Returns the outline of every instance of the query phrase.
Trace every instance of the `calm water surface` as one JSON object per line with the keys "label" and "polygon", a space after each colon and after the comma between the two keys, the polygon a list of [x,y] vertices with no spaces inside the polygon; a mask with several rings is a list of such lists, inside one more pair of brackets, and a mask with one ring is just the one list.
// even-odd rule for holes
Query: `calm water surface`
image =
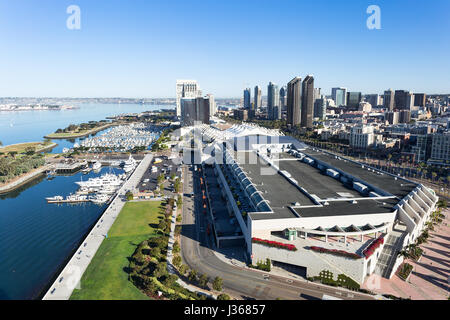
{"label": "calm water surface", "polygon": [[[62,205],[46,204],[45,197],[59,195],[66,196],[76,191],[78,187],[74,182],[103,174],[111,170],[115,173],[122,173],[121,169],[104,168],[98,173],[91,172],[87,175],[60,176],[50,181],[45,177],[35,180],[12,193],[0,196],[0,299],[34,299],[41,293],[64,264],[67,259],[106,208],[106,205],[100,206],[92,204],[71,205],[67,204]],[[71,124],[76,124],[93,120],[102,120],[106,117],[121,114],[155,110],[169,107],[148,105],[85,104],[76,110],[52,111],[0,112],[0,140],[4,145],[42,140],[44,135],[54,132],[57,128],[64,128]],[[59,152],[65,147],[71,147],[74,142],[58,140],[59,145],[54,151]]]}

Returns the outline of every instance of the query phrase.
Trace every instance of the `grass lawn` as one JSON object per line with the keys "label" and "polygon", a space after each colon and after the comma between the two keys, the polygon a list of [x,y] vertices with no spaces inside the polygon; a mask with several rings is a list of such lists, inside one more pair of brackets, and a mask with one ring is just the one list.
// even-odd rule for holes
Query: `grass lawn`
{"label": "grass lawn", "polygon": [[6,154],[10,152],[17,152],[18,154],[26,152],[26,148],[30,147],[35,148],[36,151],[38,151],[52,144],[53,143],[49,143],[47,144],[44,142],[32,142],[28,143],[25,143],[17,144],[1,147],[0,146],[0,151],[4,154]]}
{"label": "grass lawn", "polygon": [[46,136],[46,138],[53,139],[74,138],[92,134],[93,133],[101,131],[108,128],[112,126],[109,122],[108,124],[103,125],[90,129],[82,130],[78,130],[69,132],[53,133]]}
{"label": "grass lawn", "polygon": [[73,300],[138,300],[149,299],[146,295],[140,292],[128,279],[128,275],[125,271],[129,264],[128,257],[132,256],[138,244],[156,234],[156,230],[152,228],[149,224],[158,224],[160,216],[164,214],[164,209],[160,209],[161,202],[131,202],[126,204],[108,233],[108,238],[103,241],[99,249],[82,277],[80,290],[75,289],[70,299]]}

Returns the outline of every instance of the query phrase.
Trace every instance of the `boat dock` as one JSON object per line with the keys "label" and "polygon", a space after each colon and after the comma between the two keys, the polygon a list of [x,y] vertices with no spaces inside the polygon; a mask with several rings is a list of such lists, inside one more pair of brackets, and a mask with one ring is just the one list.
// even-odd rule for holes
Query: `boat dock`
{"label": "boat dock", "polygon": [[133,189],[137,186],[145,172],[149,167],[153,158],[152,154],[147,154],[132,174],[119,190],[108,207],[91,230],[80,246],[75,252],[70,260],[55,280],[43,298],[43,300],[68,300],[75,288],[79,288],[81,278],[88,266],[119,214],[126,202],[124,200],[126,191]]}

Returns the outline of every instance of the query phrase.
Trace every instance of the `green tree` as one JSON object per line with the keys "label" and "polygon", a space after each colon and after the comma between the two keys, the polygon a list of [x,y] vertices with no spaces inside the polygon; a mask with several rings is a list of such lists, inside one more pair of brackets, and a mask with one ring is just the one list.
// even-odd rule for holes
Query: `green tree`
{"label": "green tree", "polygon": [[201,287],[206,287],[209,281],[209,279],[207,275],[205,274],[203,274],[199,276],[198,283]]}
{"label": "green tree", "polygon": [[127,191],[125,195],[125,196],[128,202],[129,201],[130,201],[134,199],[134,196],[132,192],[131,191]]}
{"label": "green tree", "polygon": [[192,269],[189,274],[188,277],[189,281],[193,283],[197,282],[197,271],[194,269]]}
{"label": "green tree", "polygon": [[175,267],[180,268],[182,261],[181,257],[178,255],[177,255],[173,258],[172,262]]}
{"label": "green tree", "polygon": [[231,300],[230,296],[226,294],[221,293],[223,294],[218,295],[217,300]]}
{"label": "green tree", "polygon": [[222,291],[223,280],[219,277],[216,277],[213,281],[213,289],[217,291]]}

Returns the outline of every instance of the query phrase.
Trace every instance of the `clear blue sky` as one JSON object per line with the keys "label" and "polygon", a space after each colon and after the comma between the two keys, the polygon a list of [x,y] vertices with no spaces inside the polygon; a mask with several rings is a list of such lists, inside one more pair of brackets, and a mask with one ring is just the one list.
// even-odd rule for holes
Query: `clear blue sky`
{"label": "clear blue sky", "polygon": [[[316,84],[328,95],[332,86],[346,86],[349,90],[375,94],[389,88],[431,93],[450,92],[450,0],[417,1],[413,0],[317,0],[313,1],[293,0],[222,0],[167,0],[163,1],[139,0],[30,0],[26,1],[0,0],[0,96],[147,97],[175,97],[175,79],[197,79],[204,93],[213,93],[217,97],[240,97],[245,86],[261,85],[265,95],[269,80],[283,86],[296,75],[315,74]],[[81,30],[74,31],[66,29],[66,7],[76,3],[81,9]],[[366,26],[367,8],[371,3],[381,7],[381,30],[368,30]]]}

